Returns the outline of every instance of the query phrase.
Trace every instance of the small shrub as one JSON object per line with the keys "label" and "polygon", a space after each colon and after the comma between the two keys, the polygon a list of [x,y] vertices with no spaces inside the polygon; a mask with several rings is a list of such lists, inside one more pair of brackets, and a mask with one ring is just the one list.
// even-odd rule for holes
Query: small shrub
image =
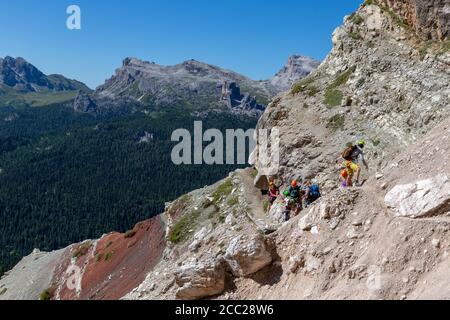
{"label": "small shrub", "polygon": [[49,289],[47,289],[42,292],[41,293],[39,296],[39,300],[43,301],[47,301],[52,299],[53,297],[53,290]]}
{"label": "small shrub", "polygon": [[316,87],[314,86],[309,86],[307,89],[307,93],[309,97],[313,97],[314,96],[321,91]]}
{"label": "small shrub", "polygon": [[104,258],[104,261],[107,262],[111,260],[113,256],[113,252],[110,252],[106,253],[106,254]]}
{"label": "small shrub", "polygon": [[343,128],[345,124],[345,116],[341,114],[337,114],[329,119],[328,122],[327,127],[333,130],[338,130]]}
{"label": "small shrub", "polygon": [[374,42],[373,41],[369,41],[368,40],[367,45],[369,48],[374,48],[375,46]]}
{"label": "small shrub", "polygon": [[356,70],[356,66],[352,66],[352,67],[345,71],[339,74],[332,84],[331,84],[330,88],[333,89],[346,84],[348,81],[350,77]]}
{"label": "small shrub", "polygon": [[444,54],[450,51],[450,40],[447,40],[441,43],[441,47],[438,53],[439,55]]}
{"label": "small shrub", "polygon": [[264,212],[268,212],[267,211],[269,207],[269,202],[268,201],[264,201],[263,204],[263,208]]}
{"label": "small shrub", "polygon": [[132,230],[130,230],[126,232],[124,236],[126,238],[124,239],[129,239],[133,238],[136,234],[136,231]]}
{"label": "small shrub", "polygon": [[351,38],[355,40],[361,40],[362,38],[362,36],[357,32],[348,32],[348,34],[350,37]]}
{"label": "small shrub", "polygon": [[364,19],[358,14],[354,14],[351,18],[351,20],[354,24],[359,25],[364,22]]}
{"label": "small shrub", "polygon": [[219,216],[219,221],[221,224],[225,223],[226,219],[226,216],[222,214],[222,215]]}
{"label": "small shrub", "polygon": [[333,90],[328,90],[325,95],[325,103],[328,107],[332,108],[333,107],[340,106],[342,102],[343,96],[343,95],[342,91],[335,89],[331,89]]}
{"label": "small shrub", "polygon": [[239,201],[238,197],[234,196],[236,197],[232,197],[228,200],[227,204],[232,207],[237,205],[239,202]]}
{"label": "small shrub", "polygon": [[91,247],[93,245],[91,243],[87,243],[80,245],[75,251],[72,258],[77,258],[77,259],[81,257],[86,255]]}
{"label": "small shrub", "polygon": [[97,254],[95,257],[95,261],[98,262],[99,262],[103,259],[103,255],[101,254]]}
{"label": "small shrub", "polygon": [[200,216],[200,211],[196,211],[185,215],[173,226],[169,233],[168,239],[171,243],[176,244],[183,243],[188,240],[190,235],[189,230],[193,228],[196,224],[196,223]]}
{"label": "small shrub", "polygon": [[212,195],[214,204],[215,203],[218,203],[222,198],[232,193],[233,187],[232,181],[231,179],[227,179],[224,183],[220,185]]}
{"label": "small shrub", "polygon": [[357,83],[357,86],[358,88],[364,85],[366,81],[365,78],[360,78]]}
{"label": "small shrub", "polygon": [[378,147],[376,146],[380,145],[381,141],[378,139],[373,139],[371,140],[373,145],[373,146]]}
{"label": "small shrub", "polygon": [[306,91],[308,87],[314,83],[315,79],[316,78],[311,77],[307,77],[307,78],[301,80],[297,82],[292,86],[291,93],[293,95],[295,95]]}
{"label": "small shrub", "polygon": [[0,296],[4,295],[7,291],[7,288],[3,288],[0,292]]}

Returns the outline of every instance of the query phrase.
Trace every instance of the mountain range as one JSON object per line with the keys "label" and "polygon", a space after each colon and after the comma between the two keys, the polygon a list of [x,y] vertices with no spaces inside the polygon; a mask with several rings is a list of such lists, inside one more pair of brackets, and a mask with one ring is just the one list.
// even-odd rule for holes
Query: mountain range
{"label": "mountain range", "polygon": [[[110,230],[126,231],[137,222],[158,215],[164,208],[164,204],[191,190],[215,182],[241,166],[174,166],[170,156],[174,144],[171,140],[172,131],[182,128],[193,131],[194,120],[202,120],[204,129],[246,129],[255,128],[258,119],[269,102],[279,89],[265,81],[255,81],[228,70],[191,60],[175,66],[166,67],[128,57],[113,76],[95,90],[91,90],[81,83],[58,75],[46,75],[22,58],[7,57],[1,60],[0,79],[0,215],[3,221],[0,227],[0,274],[36,247],[46,250],[53,250],[87,238],[95,238]],[[292,80],[298,70],[298,79],[306,73],[300,69],[286,73]]]}
{"label": "mountain range", "polygon": [[223,110],[223,103],[231,112],[250,112],[255,111],[256,115],[260,114],[271,98],[278,93],[287,89],[296,81],[306,76],[320,64],[316,60],[301,56],[292,56],[285,67],[272,79],[264,81],[254,81],[235,72],[193,60],[186,61],[174,66],[163,66],[133,58],[124,59],[123,64],[110,79],[93,91],[81,82],[68,79],[61,75],[46,75],[22,58],[7,57],[0,60],[0,103],[9,106],[26,105],[39,106],[70,101],[74,99],[74,110],[93,113],[110,112],[131,105],[143,107],[150,105],[156,107],[181,104],[193,111],[200,112],[213,109]]}

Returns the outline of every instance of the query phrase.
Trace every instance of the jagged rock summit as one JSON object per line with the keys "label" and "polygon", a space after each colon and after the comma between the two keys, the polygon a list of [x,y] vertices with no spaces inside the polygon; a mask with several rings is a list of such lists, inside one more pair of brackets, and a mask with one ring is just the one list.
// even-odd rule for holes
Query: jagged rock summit
{"label": "jagged rock summit", "polygon": [[0,58],[0,90],[11,90],[23,93],[49,91],[72,91],[77,90],[88,91],[91,90],[82,83],[78,81],[68,79],[61,75],[46,75],[24,59],[19,57],[17,58],[13,58],[8,56],[4,58]]}
{"label": "jagged rock summit", "polygon": [[320,62],[309,57],[298,55],[294,55],[288,58],[288,62],[273,78],[269,80],[270,84],[277,88],[280,92],[284,91],[289,90],[294,83],[306,77],[312,72],[317,69],[320,64]]}

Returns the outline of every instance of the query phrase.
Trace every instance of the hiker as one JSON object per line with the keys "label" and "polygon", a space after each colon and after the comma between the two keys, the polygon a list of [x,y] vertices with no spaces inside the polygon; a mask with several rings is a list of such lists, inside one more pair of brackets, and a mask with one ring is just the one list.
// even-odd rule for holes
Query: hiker
{"label": "hiker", "polygon": [[320,188],[317,184],[313,184],[309,181],[304,182],[305,201],[305,205],[306,207],[310,206],[310,205],[321,197]]}
{"label": "hiker", "polygon": [[[346,161],[346,162],[350,161],[356,166],[352,166],[353,173],[356,174],[355,185],[358,186],[359,184],[359,180],[361,171],[360,167],[357,163],[361,163],[367,168],[365,169],[369,170],[369,168],[364,156],[364,152],[363,150],[365,146],[365,140],[361,140],[355,145],[348,145],[347,148],[343,151],[342,156]],[[343,165],[347,168],[347,164]]]}
{"label": "hiker", "polygon": [[289,222],[292,209],[292,200],[290,197],[289,191],[286,190],[284,193],[285,199],[284,198],[285,204],[285,208],[283,212],[283,218],[286,223],[288,220]]}
{"label": "hiker", "polygon": [[[354,149],[351,158],[352,156],[352,162],[356,164],[360,167],[359,164],[363,164],[368,172],[369,168],[369,167],[365,159],[364,150],[363,150],[366,144],[365,140],[360,140],[356,145]],[[359,183],[359,178],[361,171],[360,169],[358,173],[357,171],[356,180],[356,185],[360,184]]]}
{"label": "hiker", "polygon": [[277,187],[273,181],[272,180],[269,184],[269,189],[268,193],[269,201],[268,211],[270,212],[270,210],[273,204],[276,200],[280,194],[279,188]]}
{"label": "hiker", "polygon": [[302,195],[303,193],[297,181],[298,180],[292,180],[291,184],[287,190],[289,194],[289,197],[292,201],[295,206],[295,217],[299,214],[302,209]]}
{"label": "hiker", "polygon": [[341,171],[341,176],[342,186],[345,187],[352,187],[353,185],[353,178],[355,174],[356,173],[360,171],[360,167],[351,161],[345,161],[344,164],[345,169]]}

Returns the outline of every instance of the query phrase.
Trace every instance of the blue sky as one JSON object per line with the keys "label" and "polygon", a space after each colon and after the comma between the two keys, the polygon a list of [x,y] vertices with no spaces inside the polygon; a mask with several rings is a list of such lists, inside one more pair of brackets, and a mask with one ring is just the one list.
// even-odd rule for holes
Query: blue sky
{"label": "blue sky", "polygon": [[[84,82],[93,88],[103,83],[105,79],[110,77],[125,57],[131,56],[165,65],[175,64],[190,59],[194,59],[231,69],[258,80],[269,78],[276,73],[292,54],[303,54],[322,60],[331,48],[331,32],[342,23],[344,15],[351,13],[361,4],[363,0],[279,0],[275,1],[259,0],[69,0],[2,0],[0,7],[0,58],[7,55],[23,57],[47,74],[58,73]],[[71,4],[79,5],[82,13],[82,30],[71,30],[66,29],[66,8]]]}

